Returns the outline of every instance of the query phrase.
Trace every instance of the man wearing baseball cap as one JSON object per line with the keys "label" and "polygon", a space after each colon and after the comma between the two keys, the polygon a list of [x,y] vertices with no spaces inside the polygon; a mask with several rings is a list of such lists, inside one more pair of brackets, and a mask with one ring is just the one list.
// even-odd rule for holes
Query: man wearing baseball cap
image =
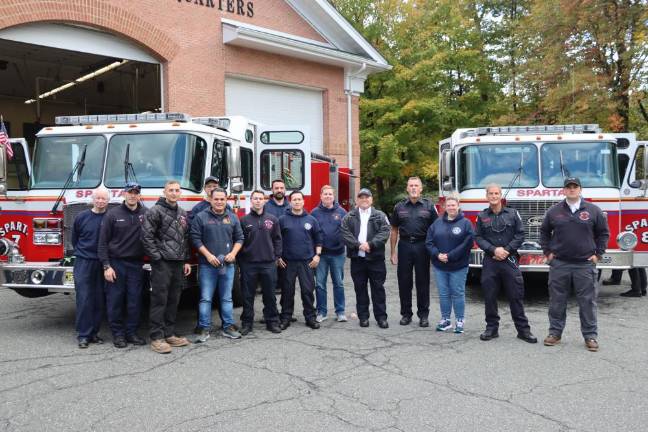
{"label": "man wearing baseball cap", "polygon": [[605,251],[609,236],[607,219],[599,207],[581,198],[581,182],[576,176],[564,179],[564,200],[550,208],[545,214],[540,231],[540,243],[549,266],[549,334],[544,340],[544,346],[554,346],[560,343],[563,330],[566,323],[566,311],[569,294],[573,286],[579,307],[581,330],[588,351],[598,351],[599,345],[597,339],[597,271],[596,266]]}
{"label": "man wearing baseball cap", "polygon": [[[141,238],[141,227],[147,210],[140,202],[141,187],[138,183],[128,182],[123,191],[124,200],[122,204],[109,210],[102,221],[98,247],[98,256],[102,263],[104,271],[104,277],[107,281],[105,289],[108,321],[113,337],[113,345],[118,348],[125,348],[128,342],[135,345],[145,345],[146,341],[137,334],[141,309],[142,287],[144,274],[143,265],[144,250]],[[124,325],[124,316],[127,317]]]}
{"label": "man wearing baseball cap", "polygon": [[391,229],[388,218],[383,212],[372,207],[373,200],[371,190],[364,188],[357,193],[357,207],[349,212],[343,219],[341,228],[344,242],[346,246],[347,256],[351,259],[350,270],[356,294],[356,306],[360,327],[369,327],[369,305],[370,301],[368,289],[369,283],[374,316],[379,327],[384,329],[388,328],[386,305],[386,296],[384,286],[386,278],[385,253],[385,244],[389,240]]}
{"label": "man wearing baseball cap", "polygon": [[205,195],[204,199],[194,206],[189,214],[189,225],[191,225],[194,217],[201,212],[207,209],[211,208],[211,191],[219,187],[219,181],[217,177],[213,176],[209,176],[205,178],[204,185],[204,191]]}

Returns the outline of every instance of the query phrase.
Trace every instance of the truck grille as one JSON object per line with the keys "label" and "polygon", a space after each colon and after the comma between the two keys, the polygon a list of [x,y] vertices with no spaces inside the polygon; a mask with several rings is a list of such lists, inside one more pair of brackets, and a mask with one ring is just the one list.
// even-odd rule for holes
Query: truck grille
{"label": "truck grille", "polygon": [[[71,240],[72,229],[74,221],[77,215],[83,211],[92,208],[92,203],[73,203],[64,206],[63,213],[64,214],[63,218],[64,230],[63,234],[64,242],[64,248],[65,256],[71,256],[73,253],[73,248]],[[120,204],[121,203],[109,203],[108,207],[109,209]]]}
{"label": "truck grille", "polygon": [[524,226],[525,234],[525,242],[539,242],[540,236],[540,228],[544,215],[548,209],[560,201],[548,200],[537,200],[531,201],[511,200],[507,200],[507,206],[512,208],[518,211]]}

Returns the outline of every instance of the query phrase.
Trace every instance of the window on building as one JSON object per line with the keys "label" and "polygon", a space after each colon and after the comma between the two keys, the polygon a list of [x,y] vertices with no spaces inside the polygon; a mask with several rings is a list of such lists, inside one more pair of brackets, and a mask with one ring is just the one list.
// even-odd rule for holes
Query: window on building
{"label": "window on building", "polygon": [[285,182],[286,189],[301,189],[304,184],[304,171],[305,164],[303,151],[295,150],[285,150],[281,151],[271,150],[267,150],[261,153],[261,186],[265,189],[271,189],[271,184],[274,179],[281,179]]}

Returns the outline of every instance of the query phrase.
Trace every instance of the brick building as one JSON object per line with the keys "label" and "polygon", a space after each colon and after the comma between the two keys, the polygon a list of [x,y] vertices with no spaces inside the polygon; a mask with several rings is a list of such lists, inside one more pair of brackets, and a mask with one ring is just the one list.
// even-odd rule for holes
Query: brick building
{"label": "brick building", "polygon": [[0,109],[12,137],[25,136],[29,141],[42,126],[52,124],[54,115],[138,112],[159,110],[184,112],[194,115],[244,115],[264,123],[276,124],[289,123],[307,124],[311,128],[313,151],[336,158],[342,166],[347,166],[351,148],[353,168],[359,168],[358,119],[358,99],[367,76],[390,68],[384,58],[325,0],[3,0],[0,4]]}

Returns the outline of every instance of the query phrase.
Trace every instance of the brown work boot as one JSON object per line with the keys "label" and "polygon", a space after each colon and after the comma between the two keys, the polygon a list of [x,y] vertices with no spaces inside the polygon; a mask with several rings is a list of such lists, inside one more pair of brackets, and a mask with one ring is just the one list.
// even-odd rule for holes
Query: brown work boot
{"label": "brown work boot", "polygon": [[172,352],[172,349],[170,345],[163,339],[156,339],[151,342],[151,348],[154,352],[162,354],[167,354]]}
{"label": "brown work boot", "polygon": [[189,340],[184,337],[181,337],[174,335],[166,338],[166,342],[172,347],[181,347],[185,346],[190,345],[190,344]]}
{"label": "brown work boot", "polygon": [[592,338],[588,338],[586,339],[585,340],[585,345],[588,351],[596,352],[599,348],[599,345],[596,339]]}
{"label": "brown work boot", "polygon": [[561,337],[551,334],[549,334],[544,340],[544,345],[547,346],[554,346],[559,344],[561,340]]}

